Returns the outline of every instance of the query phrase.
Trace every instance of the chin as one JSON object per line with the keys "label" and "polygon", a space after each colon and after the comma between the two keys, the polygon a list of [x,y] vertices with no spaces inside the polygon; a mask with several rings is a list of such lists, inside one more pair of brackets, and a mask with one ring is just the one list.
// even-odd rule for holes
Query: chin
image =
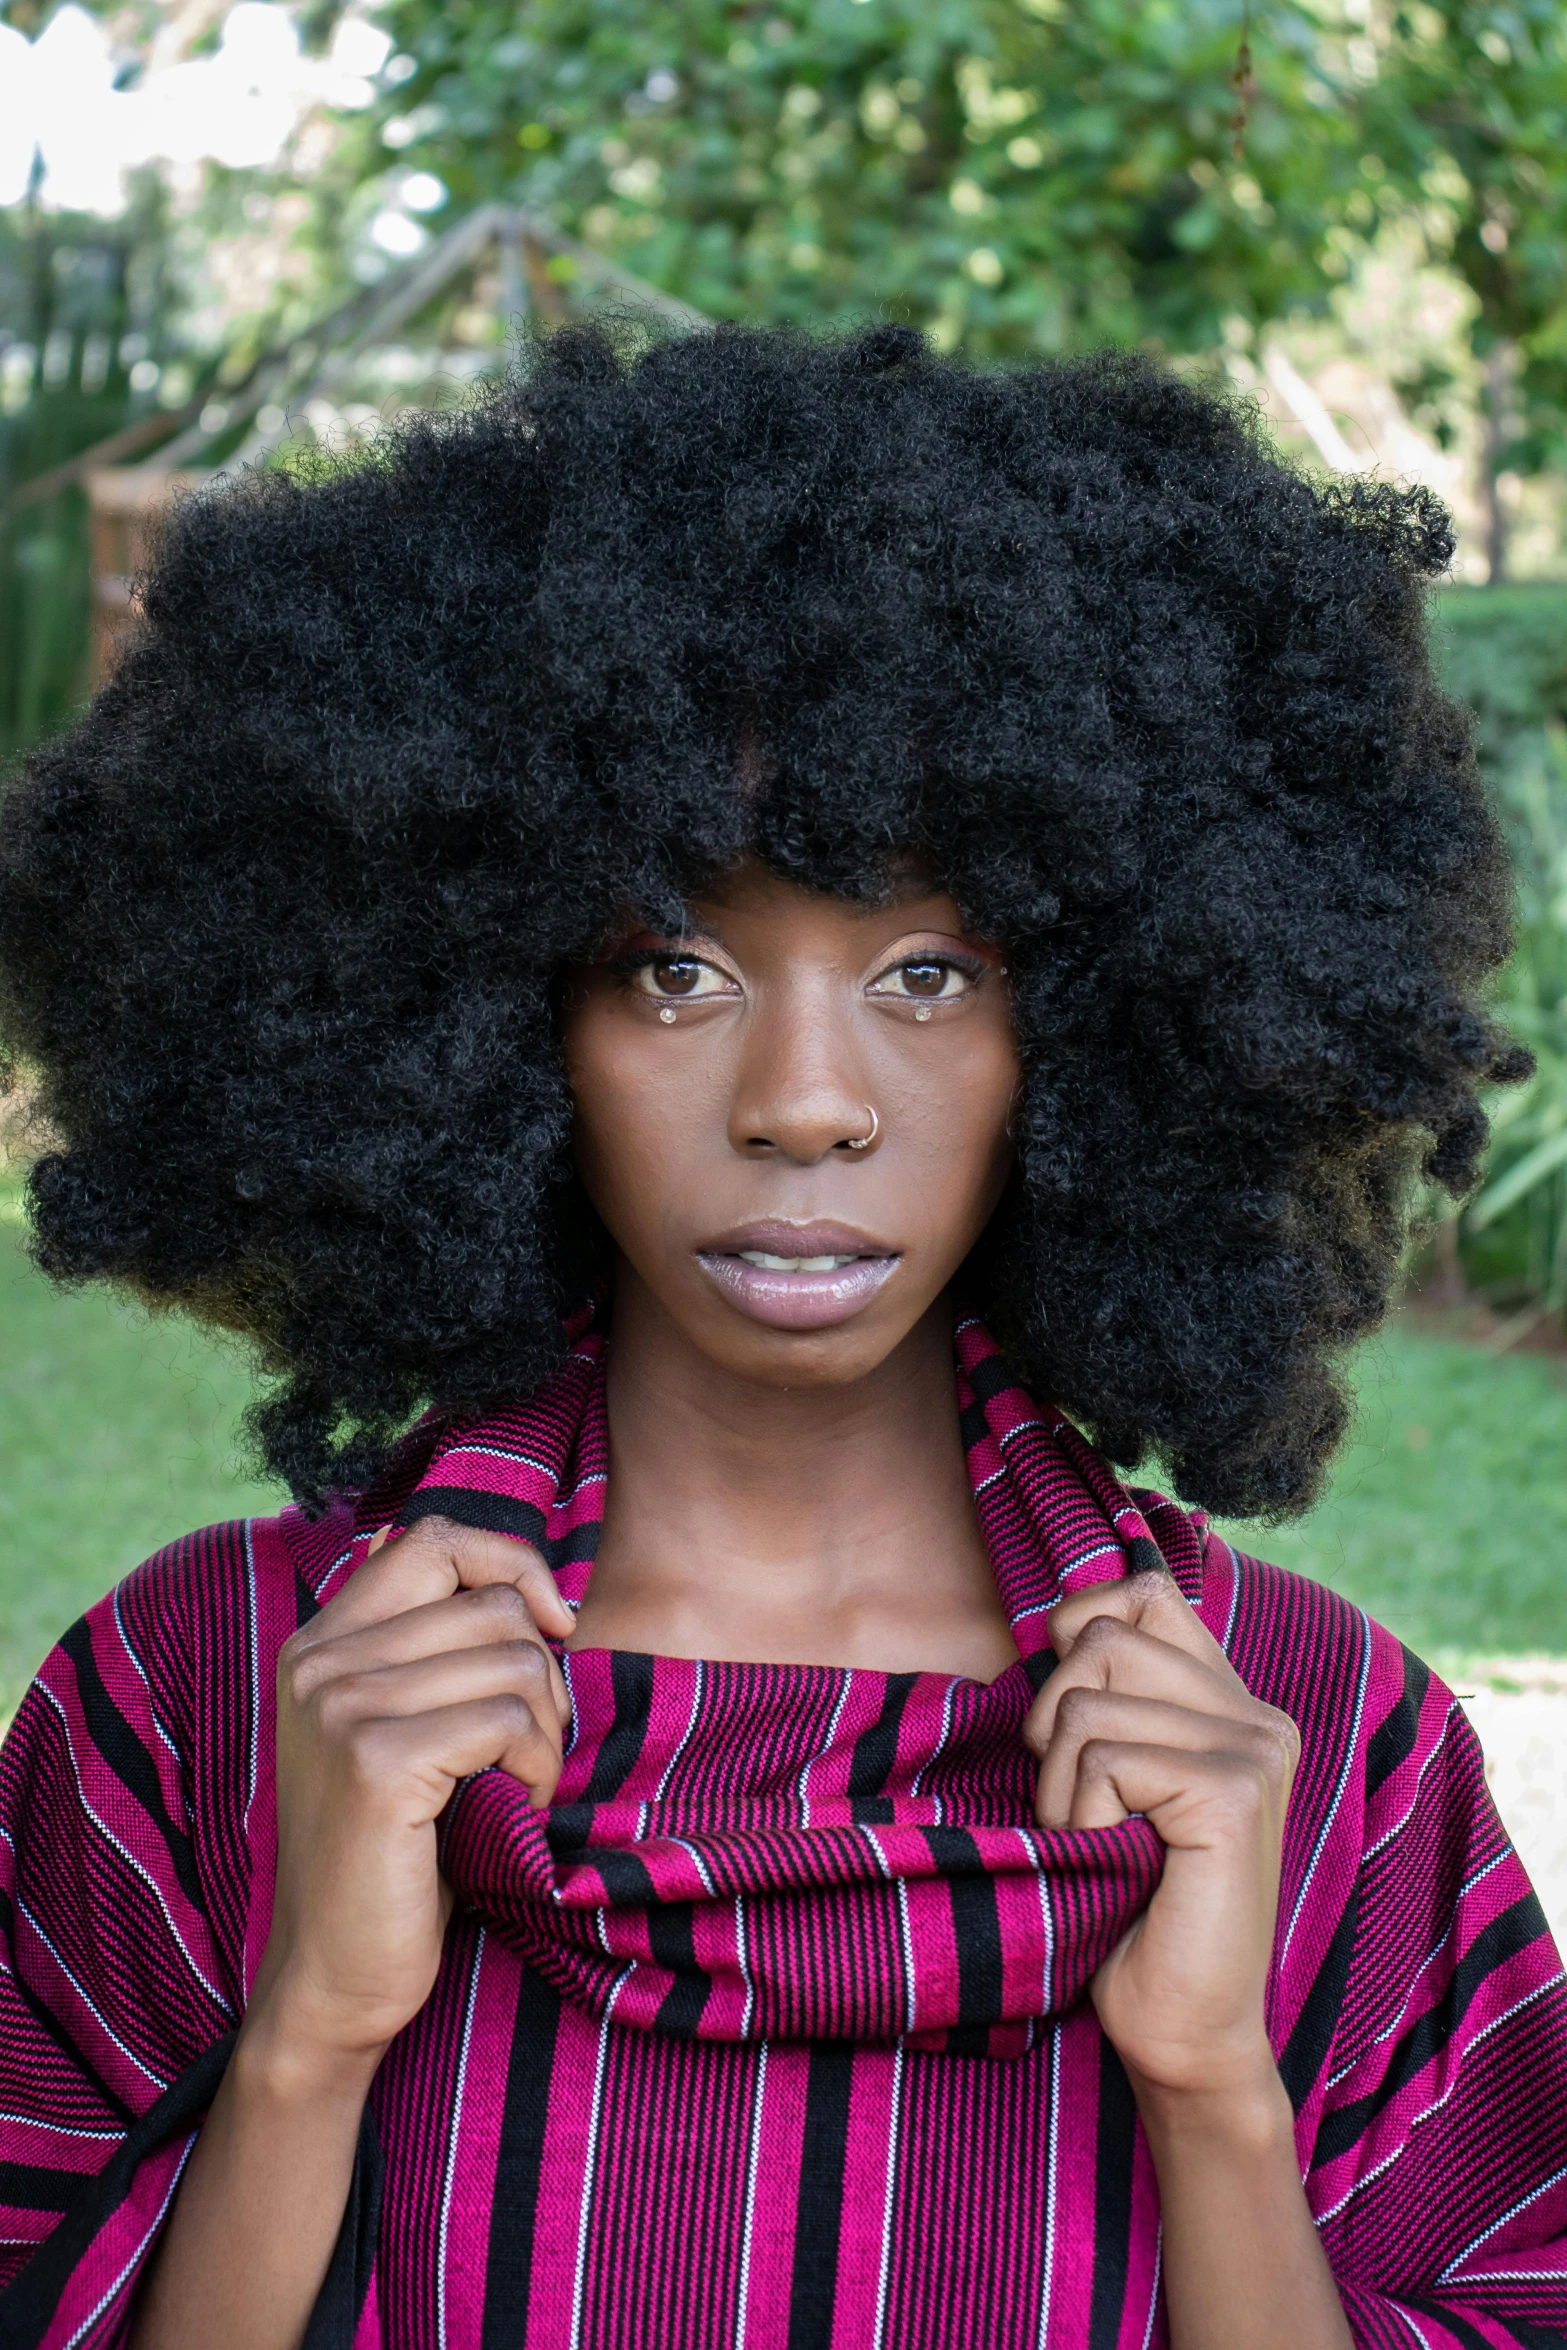
{"label": "chin", "polygon": [[860,1318],[825,1329],[792,1331],[749,1325],[718,1332],[709,1327],[689,1332],[706,1355],[734,1376],[756,1386],[784,1389],[847,1387],[873,1374],[894,1354],[907,1337],[911,1326],[901,1318],[893,1328]]}

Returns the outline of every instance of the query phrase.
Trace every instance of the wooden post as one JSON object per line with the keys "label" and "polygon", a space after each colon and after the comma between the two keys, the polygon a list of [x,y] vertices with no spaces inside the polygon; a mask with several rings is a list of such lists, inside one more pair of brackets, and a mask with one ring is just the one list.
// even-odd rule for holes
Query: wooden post
{"label": "wooden post", "polygon": [[85,477],[89,500],[92,607],[91,640],[91,681],[94,691],[106,683],[135,620],[134,582],[146,565],[156,523],[174,496],[208,478],[204,473],[173,471],[150,464],[141,467],[96,468]]}

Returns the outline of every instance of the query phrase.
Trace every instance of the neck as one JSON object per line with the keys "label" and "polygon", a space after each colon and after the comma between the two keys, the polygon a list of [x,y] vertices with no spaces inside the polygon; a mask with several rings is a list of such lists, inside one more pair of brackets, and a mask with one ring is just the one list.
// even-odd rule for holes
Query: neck
{"label": "neck", "polygon": [[623,1266],[612,1310],[607,1389],[610,1460],[606,1526],[573,1644],[641,1648],[667,1654],[963,1672],[988,1680],[1016,1656],[975,1515],[956,1406],[950,1303],[942,1298],[874,1372],[848,1386],[761,1387],[739,1380],[693,1348],[648,1290]]}

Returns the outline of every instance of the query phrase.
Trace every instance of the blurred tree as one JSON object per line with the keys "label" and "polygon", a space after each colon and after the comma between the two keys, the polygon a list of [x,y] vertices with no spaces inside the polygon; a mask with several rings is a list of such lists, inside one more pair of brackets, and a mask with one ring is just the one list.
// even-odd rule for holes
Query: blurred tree
{"label": "blurred tree", "polygon": [[1242,161],[1233,156],[1234,68],[1242,20],[1236,0],[700,0],[539,0],[521,13],[507,0],[392,0],[377,15],[398,43],[392,86],[361,134],[360,169],[392,157],[438,175],[459,205],[498,195],[536,205],[668,290],[715,315],[834,322],[892,309],[928,328],[939,343],[990,357],[1152,340],[1181,352],[1213,348],[1228,317],[1267,320],[1291,302],[1325,298],[1324,240],[1357,177],[1353,74],[1327,60],[1316,10],[1279,0],[1260,25]]}
{"label": "blurred tree", "polygon": [[1470,338],[1486,378],[1490,561],[1493,582],[1506,577],[1506,509],[1498,484],[1507,473],[1538,474],[1567,462],[1567,16],[1558,0],[1413,0],[1393,8],[1373,39],[1370,0],[1364,0],[1362,116],[1368,145],[1424,223],[1429,246],[1462,277],[1475,299]]}
{"label": "blurred tree", "polygon": [[89,597],[84,496],[76,486],[13,507],[15,493],[152,408],[172,329],[165,280],[160,188],[148,178],[127,214],[115,220],[42,211],[33,200],[0,212],[0,680],[0,750],[26,743],[61,716],[80,689]]}

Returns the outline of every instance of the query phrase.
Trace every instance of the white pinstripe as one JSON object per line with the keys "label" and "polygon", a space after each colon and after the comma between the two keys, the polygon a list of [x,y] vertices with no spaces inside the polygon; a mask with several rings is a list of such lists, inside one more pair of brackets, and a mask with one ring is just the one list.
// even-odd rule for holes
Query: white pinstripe
{"label": "white pinstripe", "polygon": [[1332,1802],[1321,1826],[1286,1932],[1280,1954],[1280,1965],[1287,1958],[1293,1935],[1306,1901],[1315,1872],[1338,1812],[1359,1748],[1359,1735],[1369,1677],[1372,1644],[1370,1623],[1363,1610],[1356,1609],[1362,1632],[1362,1656],[1353,1719],[1346,1744],[1344,1761]]}
{"label": "white pinstripe", "polygon": [[582,2312],[588,2227],[596,2172],[604,2070],[613,2011],[619,1992],[634,1970],[628,1965],[612,1987],[601,2023],[590,2112],[574,2274],[570,2338],[571,2350],[580,2350],[582,2335]]}
{"label": "white pinstripe", "polygon": [[447,2252],[449,2221],[474,2009],[485,1947],[485,1931],[479,1929],[471,1970],[458,2055],[457,2073],[447,2140],[446,2158],[441,2197],[437,2253],[437,2321],[439,2350],[445,2350],[447,2339]]}
{"label": "white pinstripe", "polygon": [[94,1809],[88,1797],[76,1755],[64,1704],[46,1682],[37,1683],[45,1699],[55,1707],[60,1715],[82,1812],[152,1895],[163,1915],[168,1932],[196,1981],[224,2018],[232,2020],[235,2012],[228,2000],[207,1978],[189,1950],[155,1879]]}
{"label": "white pinstripe", "polygon": [[737,2321],[734,2350],[744,2350],[748,2317],[748,2292],[760,2141],[766,2078],[767,2045],[764,2041],[760,2046],[755,2082],[752,2124],[748,2153],[737,2305]]}
{"label": "white pinstripe", "polygon": [[892,2217],[899,2139],[902,2075],[904,2052],[901,2042],[894,2045],[894,2057],[882,2239],[875,2325],[873,2339],[874,2350],[881,2350],[885,2337],[886,2310],[892,2240]]}

